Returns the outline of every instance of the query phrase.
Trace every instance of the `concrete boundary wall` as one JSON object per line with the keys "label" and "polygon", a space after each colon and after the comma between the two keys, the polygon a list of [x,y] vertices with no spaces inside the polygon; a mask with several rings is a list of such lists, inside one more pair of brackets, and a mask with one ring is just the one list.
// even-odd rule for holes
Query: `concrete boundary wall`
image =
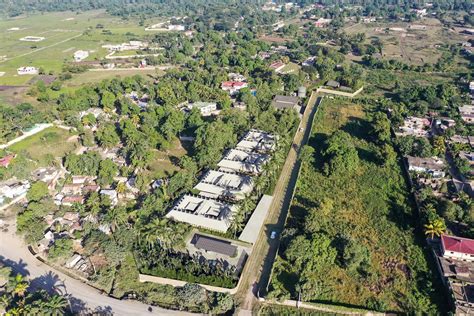
{"label": "concrete boundary wall", "polygon": [[[170,285],[174,287],[182,287],[186,284],[191,282],[167,278],[165,278],[149,275],[139,274],[139,282],[150,282],[165,285]],[[232,288],[226,288],[201,284],[197,284],[209,291],[224,293],[235,294],[239,288],[241,277],[236,287]]]}
{"label": "concrete boundary wall", "polygon": [[340,91],[330,89],[326,89],[326,88],[321,87],[317,89],[317,92],[320,93],[332,94],[334,95],[347,97],[352,98],[356,96],[361,92],[363,91],[363,87],[352,93],[351,93]]}

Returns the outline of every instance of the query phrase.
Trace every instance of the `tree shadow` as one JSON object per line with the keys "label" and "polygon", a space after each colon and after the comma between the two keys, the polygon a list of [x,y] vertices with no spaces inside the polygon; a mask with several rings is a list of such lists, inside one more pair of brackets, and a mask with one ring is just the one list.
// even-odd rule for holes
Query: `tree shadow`
{"label": "tree shadow", "polygon": [[374,152],[364,148],[358,147],[356,147],[357,152],[360,159],[372,163],[377,164],[378,162],[378,160]]}
{"label": "tree shadow", "polygon": [[1,263],[6,266],[12,268],[13,272],[18,273],[24,276],[29,276],[30,274],[26,267],[27,267],[27,263],[25,262],[21,259],[17,262],[14,261],[6,258],[0,255],[0,263]]}
{"label": "tree shadow", "polygon": [[47,273],[34,279],[30,281],[30,287],[33,289],[43,289],[51,294],[55,293],[64,294],[66,293],[66,287],[63,281],[59,277],[59,276],[51,271],[48,271]]}
{"label": "tree shadow", "polygon": [[86,305],[88,304],[82,300],[77,298],[72,296],[73,295],[68,295],[66,296],[69,302],[70,307],[72,311],[78,313],[78,314],[82,314],[83,311],[85,315],[89,311]]}
{"label": "tree shadow", "polygon": [[371,125],[367,120],[357,117],[351,116],[348,118],[348,122],[341,127],[342,130],[350,134],[350,135],[359,139],[366,140],[371,129]]}
{"label": "tree shadow", "polygon": [[92,311],[94,315],[113,315],[112,307],[110,306],[99,306]]}

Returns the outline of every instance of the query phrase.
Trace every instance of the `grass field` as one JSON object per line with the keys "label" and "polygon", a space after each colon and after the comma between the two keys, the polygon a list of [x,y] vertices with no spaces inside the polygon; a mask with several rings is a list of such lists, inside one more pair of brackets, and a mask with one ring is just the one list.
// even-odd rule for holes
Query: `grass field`
{"label": "grass field", "polygon": [[[91,52],[88,60],[101,59],[108,53],[100,46],[107,44],[120,43],[135,39],[142,39],[154,35],[145,31],[143,27],[138,25],[138,21],[125,20],[109,16],[102,11],[90,11],[78,14],[71,12],[37,14],[8,19],[0,19],[0,57],[0,70],[7,73],[0,78],[0,84],[24,85],[33,77],[29,75],[17,76],[16,69],[22,66],[32,66],[44,68],[47,72],[51,71],[56,72],[60,71],[64,61],[72,61],[73,53],[77,50],[87,50]],[[46,37],[42,42],[23,42],[18,39],[28,35]],[[159,17],[149,22],[159,21]],[[19,28],[19,30],[8,30],[12,28]],[[103,27],[97,28],[98,24]]]}
{"label": "grass field", "polygon": [[298,74],[298,73],[301,68],[302,67],[292,62],[290,62],[280,70],[281,73],[294,74]]}
{"label": "grass field", "polygon": [[39,133],[25,139],[9,147],[8,150],[16,153],[25,152],[29,158],[38,162],[38,166],[45,166],[51,157],[62,157],[76,148],[78,144],[76,139],[70,139],[73,135],[69,133],[69,131],[55,127],[51,127],[44,130]]}
{"label": "grass field", "polygon": [[[279,255],[275,263],[269,296],[298,298],[297,287],[301,289],[302,301],[328,303],[341,306],[387,311],[437,314],[443,302],[436,291],[434,277],[416,229],[416,217],[400,164],[395,162],[386,164],[378,158],[379,145],[375,144],[371,135],[371,124],[368,119],[373,109],[347,100],[325,99],[315,119],[310,144],[315,150],[314,162],[303,165],[285,229],[282,233]],[[323,154],[325,142],[338,129],[350,134],[350,140],[355,146],[359,158],[354,170],[326,174],[324,164],[327,159]]]}
{"label": "grass field", "polygon": [[167,177],[180,169],[176,164],[179,158],[186,154],[187,150],[182,146],[180,141],[176,140],[172,145],[172,149],[165,151],[154,151],[152,160],[151,158],[151,163],[147,166],[147,170],[150,177],[154,179],[159,179]]}
{"label": "grass field", "polygon": [[[407,23],[403,22],[397,23],[382,23],[358,24],[347,27],[345,30],[348,34],[363,33],[366,35],[366,40],[369,44],[373,38],[379,38],[383,44],[382,54],[384,58],[399,60],[409,64],[421,65],[425,63],[436,63],[442,53],[437,45],[454,44],[458,44],[468,39],[467,35],[461,35],[458,31],[444,27],[438,19],[427,18],[413,23]],[[409,29],[410,25],[421,25],[426,26],[426,30]],[[400,28],[405,31],[390,30],[388,28]]]}
{"label": "grass field", "polygon": [[96,83],[101,81],[105,79],[110,79],[116,77],[129,77],[138,74],[144,77],[151,76],[160,76],[164,74],[164,72],[160,70],[148,69],[123,69],[117,70],[92,71],[86,71],[86,72],[74,75],[73,78],[65,82],[65,87],[75,87],[80,86],[84,84],[91,83]]}

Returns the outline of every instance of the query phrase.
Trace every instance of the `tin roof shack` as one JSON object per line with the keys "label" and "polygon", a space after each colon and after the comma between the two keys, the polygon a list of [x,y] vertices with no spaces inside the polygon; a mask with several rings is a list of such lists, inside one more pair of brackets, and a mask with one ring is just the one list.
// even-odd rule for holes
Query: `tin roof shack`
{"label": "tin roof shack", "polygon": [[290,108],[296,109],[299,113],[300,109],[299,103],[300,99],[298,97],[294,96],[288,96],[276,95],[273,100],[271,105],[277,109],[292,109]]}
{"label": "tin roof shack", "polygon": [[25,180],[21,181],[14,178],[4,181],[0,182],[0,205],[4,203],[8,200],[17,198],[22,196],[26,196],[26,194],[30,186],[30,182]]}
{"label": "tin roof shack", "polygon": [[49,189],[54,189],[56,182],[60,175],[60,173],[58,169],[52,167],[49,167],[45,168],[39,168],[32,172],[32,176],[35,181],[41,181],[47,183]]}
{"label": "tin roof shack", "polygon": [[446,175],[445,171],[446,167],[445,162],[440,159],[436,157],[430,158],[423,158],[419,157],[407,156],[407,159],[409,170],[418,173],[425,173],[430,175],[436,178],[442,178]]}
{"label": "tin roof shack", "polygon": [[407,117],[404,121],[403,127],[401,125],[395,133],[398,136],[407,136],[424,137],[428,137],[430,132],[429,131],[430,122],[429,119],[425,118],[411,117]]}
{"label": "tin roof shack", "polygon": [[474,105],[465,105],[463,106],[458,108],[462,119],[465,123],[470,124],[474,123]]}

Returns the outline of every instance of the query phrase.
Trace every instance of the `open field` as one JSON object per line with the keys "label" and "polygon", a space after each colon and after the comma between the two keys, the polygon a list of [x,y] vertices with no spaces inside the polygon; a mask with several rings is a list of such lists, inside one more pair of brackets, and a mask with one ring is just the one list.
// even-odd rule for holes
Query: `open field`
{"label": "open field", "polygon": [[[433,275],[416,229],[416,219],[400,164],[395,160],[391,163],[383,163],[378,157],[379,145],[375,144],[371,135],[372,128],[369,119],[374,109],[347,100],[325,99],[315,120],[310,145],[315,149],[314,160],[303,165],[281,243],[278,257],[275,262],[269,297],[297,299],[300,287],[303,301],[329,303],[348,307],[365,308],[381,311],[411,311],[436,314],[443,303],[435,289]],[[326,140],[335,132],[341,130],[350,135],[349,143],[354,144],[358,158],[350,171],[343,169],[327,169],[326,163],[331,160],[324,154]]]}
{"label": "open field", "polygon": [[78,144],[76,139],[70,139],[72,135],[66,130],[55,127],[50,127],[39,133],[25,139],[9,147],[8,150],[17,153],[22,152],[26,152],[28,157],[38,162],[38,166],[45,166],[50,158],[62,157],[76,148]]}
{"label": "open field", "polygon": [[[106,15],[103,11],[90,11],[78,14],[72,12],[50,13],[40,14],[9,19],[0,19],[0,57],[0,71],[5,72],[4,76],[0,77],[0,84],[8,84],[19,85],[26,84],[33,76],[29,75],[17,76],[16,69],[22,66],[30,66],[41,67],[47,72],[56,72],[60,71],[64,61],[72,61],[73,53],[77,50],[90,50],[90,55],[87,60],[101,59],[108,53],[100,46],[107,44],[120,43],[135,39],[141,39],[145,36],[152,36],[146,32],[143,27],[139,26],[137,21],[126,21],[119,18]],[[36,42],[19,41],[19,39],[26,36],[38,36],[45,37],[44,41]],[[18,28],[18,30],[9,30],[13,28]]]}
{"label": "open field", "polygon": [[180,169],[176,164],[179,158],[183,156],[187,153],[186,149],[182,147],[181,143],[178,139],[172,144],[172,148],[166,151],[153,151],[153,157],[150,163],[147,167],[148,173],[152,179],[159,179],[164,178],[169,176]]}
{"label": "open field", "polygon": [[[437,45],[457,44],[467,40],[469,36],[460,34],[458,31],[444,27],[439,20],[429,18],[413,23],[384,23],[356,24],[346,28],[345,31],[349,34],[364,33],[366,36],[366,42],[370,43],[372,39],[379,38],[383,44],[382,54],[384,58],[399,60],[409,64],[421,65],[425,63],[436,63],[442,53]],[[419,26],[426,26],[426,29],[410,29],[412,25]]]}
{"label": "open field", "polygon": [[290,74],[298,74],[298,73],[301,68],[302,67],[292,62],[290,62],[284,67],[280,70],[281,73]]}
{"label": "open field", "polygon": [[105,79],[111,79],[117,77],[128,77],[136,75],[140,75],[144,77],[151,76],[160,76],[164,74],[164,72],[160,70],[156,69],[119,69],[112,70],[94,71],[87,71],[83,73],[75,74],[72,79],[66,81],[64,85],[67,87],[77,87],[89,83],[96,83],[101,81]]}

